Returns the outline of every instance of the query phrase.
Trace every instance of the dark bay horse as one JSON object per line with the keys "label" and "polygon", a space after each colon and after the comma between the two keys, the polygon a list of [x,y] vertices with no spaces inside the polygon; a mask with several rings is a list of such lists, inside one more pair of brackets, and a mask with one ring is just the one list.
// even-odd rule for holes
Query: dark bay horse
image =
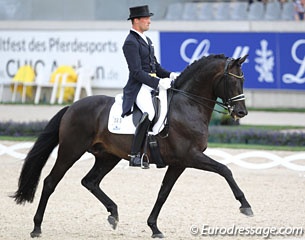
{"label": "dark bay horse", "polygon": [[[186,68],[176,80],[173,87],[168,91],[173,91],[169,106],[168,121],[169,125],[167,138],[157,136],[161,154],[167,168],[158,196],[147,222],[152,231],[152,237],[164,237],[162,233],[157,226],[157,219],[161,209],[176,181],[186,168],[194,168],[214,172],[224,177],[231,189],[236,199],[241,203],[240,212],[249,216],[253,215],[250,205],[235,181],[228,167],[210,158],[203,153],[207,147],[208,133],[208,127],[217,97],[223,100],[222,107],[227,108],[233,119],[238,119],[248,115],[244,100],[243,87],[244,76],[241,67],[247,56],[236,59],[228,58],[223,55],[210,55],[196,61]],[[12,196],[18,204],[32,202],[37,188],[42,169],[54,148],[59,144],[57,159],[51,171],[44,181],[43,188],[37,211],[34,217],[34,230],[30,233],[33,238],[41,235],[41,226],[44,214],[49,198],[65,174],[80,157],[86,152],[92,153],[95,157],[95,164],[81,182],[106,208],[110,214],[108,220],[112,227],[116,228],[119,218],[117,206],[103,191],[99,186],[104,176],[112,170],[121,159],[129,159],[128,155],[131,149],[132,135],[111,134],[108,130],[107,125],[110,108],[114,102],[114,98],[107,96],[92,96],[80,100],[60,110],[49,122],[26,157],[22,168],[16,193]]]}

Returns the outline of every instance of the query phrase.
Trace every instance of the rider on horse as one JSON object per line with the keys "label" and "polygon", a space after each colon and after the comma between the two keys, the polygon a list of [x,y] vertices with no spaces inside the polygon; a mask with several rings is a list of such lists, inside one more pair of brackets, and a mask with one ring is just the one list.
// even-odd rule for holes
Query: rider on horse
{"label": "rider on horse", "polygon": [[132,24],[132,28],[123,45],[123,50],[129,69],[129,79],[123,90],[123,108],[122,117],[123,117],[132,113],[134,104],[143,112],[143,116],[137,126],[132,144],[130,166],[141,166],[141,158],[140,151],[145,137],[155,115],[155,113],[151,97],[151,92],[159,87],[166,89],[170,88],[171,82],[176,79],[177,75],[176,73],[167,71],[160,66],[154,54],[154,48],[151,39],[145,36],[143,33],[149,29],[150,22],[150,18],[154,14],[149,12],[148,5],[129,8],[130,14],[127,20],[131,20]]}

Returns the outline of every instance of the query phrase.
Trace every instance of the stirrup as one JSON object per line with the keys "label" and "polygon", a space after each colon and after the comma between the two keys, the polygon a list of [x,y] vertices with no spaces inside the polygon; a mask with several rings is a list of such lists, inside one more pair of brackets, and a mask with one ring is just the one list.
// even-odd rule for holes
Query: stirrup
{"label": "stirrup", "polygon": [[143,153],[141,157],[141,168],[143,169],[147,169],[151,168],[149,166],[149,159],[147,154],[145,153]]}

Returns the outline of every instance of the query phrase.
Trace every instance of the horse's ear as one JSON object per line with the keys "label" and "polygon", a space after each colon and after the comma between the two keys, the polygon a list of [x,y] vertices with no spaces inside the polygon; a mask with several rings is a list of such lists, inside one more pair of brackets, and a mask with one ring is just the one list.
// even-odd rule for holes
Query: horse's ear
{"label": "horse's ear", "polygon": [[246,58],[250,55],[246,54],[244,57],[237,59],[239,64],[241,65],[241,64],[245,62]]}

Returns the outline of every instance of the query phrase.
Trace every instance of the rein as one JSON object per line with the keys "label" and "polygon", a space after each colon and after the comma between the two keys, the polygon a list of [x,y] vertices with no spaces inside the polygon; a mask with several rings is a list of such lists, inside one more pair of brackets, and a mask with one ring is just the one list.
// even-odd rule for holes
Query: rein
{"label": "rein", "polygon": [[176,92],[188,98],[193,101],[210,109],[219,113],[224,114],[228,114],[228,113],[217,110],[208,106],[204,101],[206,101],[214,103],[220,106],[225,109],[227,109],[227,108],[224,103],[220,102],[221,101],[214,100],[200,96],[190,93],[187,92],[179,89],[173,88],[169,88],[174,92]]}
{"label": "rein", "polygon": [[[243,94],[238,95],[231,98],[227,98],[227,86],[226,88],[228,75],[232,76],[239,79],[243,79],[244,75],[239,76],[230,72],[228,72],[228,68],[230,63],[233,59],[232,58],[228,58],[226,62],[226,63],[224,71],[224,76],[223,80],[224,82],[224,86],[225,100],[222,102],[215,100],[214,100],[200,96],[172,87],[170,88],[171,90],[180,94],[190,99],[195,102],[204,106],[216,112],[223,114],[231,114],[234,108],[234,106],[232,106],[232,103],[239,101],[245,100],[245,95]],[[224,109],[228,111],[228,112],[219,111],[215,109],[208,106],[204,101],[212,102],[213,103],[218,105]],[[215,88],[217,88],[219,84],[222,80],[220,81],[219,81]]]}

